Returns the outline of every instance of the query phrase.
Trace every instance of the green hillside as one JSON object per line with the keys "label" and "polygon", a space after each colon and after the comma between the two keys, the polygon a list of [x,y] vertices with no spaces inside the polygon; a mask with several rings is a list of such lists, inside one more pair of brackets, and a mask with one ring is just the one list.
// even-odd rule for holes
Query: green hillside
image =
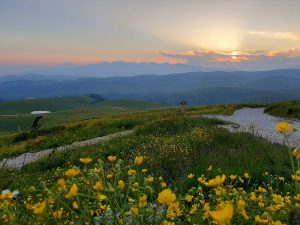
{"label": "green hillside", "polygon": [[298,119],[300,119],[300,100],[296,100],[298,101],[279,102],[274,103],[270,104],[266,107],[265,112],[275,116],[287,118]]}
{"label": "green hillside", "polygon": [[157,102],[149,102],[141,100],[108,100],[100,103],[99,105],[103,106],[112,107],[116,108],[115,107],[126,110],[128,109],[131,110],[145,110],[159,108],[166,107],[168,106]]}
{"label": "green hillside", "polygon": [[47,99],[26,100],[14,102],[7,102],[3,103],[3,107],[2,112],[9,113],[15,113],[18,115],[0,115],[0,136],[2,134],[29,130],[33,121],[37,116],[29,114],[32,110],[45,110],[50,109],[53,113],[43,115],[41,122],[42,127],[47,128],[73,122],[76,122],[109,115],[115,115],[124,114],[146,110],[162,108],[168,106],[159,103],[134,100],[109,100],[97,102],[88,96],[82,96],[78,97],[59,98]]}
{"label": "green hillside", "polygon": [[57,111],[62,110],[77,108],[87,107],[105,100],[104,98],[98,98],[92,97],[95,95],[88,95],[84,96],[61,97],[48,98],[34,99],[29,99],[14,101],[4,102],[0,102],[0,115],[5,115],[18,114],[29,113],[33,111],[49,111],[53,112]]}
{"label": "green hillside", "polygon": [[[231,114],[238,108],[261,106],[241,104],[239,105],[221,105],[186,108],[184,112],[177,108],[173,108],[102,117],[49,128],[42,128],[35,131],[0,137],[0,158],[8,157],[28,152],[35,152],[48,147],[53,147],[129,129],[136,130],[133,134],[97,144],[73,149],[63,152],[56,152],[45,158],[27,165],[19,170],[0,169],[0,189],[18,190],[20,193],[10,206],[10,210],[4,213],[15,215],[17,224],[27,224],[31,222],[51,224],[57,220],[67,222],[72,218],[76,224],[93,223],[97,215],[101,216],[105,224],[119,224],[106,222],[114,220],[111,214],[123,222],[122,212],[126,224],[161,224],[161,220],[174,221],[178,224],[201,224],[214,224],[209,212],[223,213],[224,204],[231,208],[224,213],[230,214],[232,224],[257,224],[257,215],[262,216],[267,215],[272,224],[297,224],[298,219],[293,210],[298,204],[298,196],[297,181],[291,180],[292,169],[287,147],[279,144],[273,144],[262,138],[249,133],[232,133],[219,126],[227,123],[220,120],[198,117],[202,114]],[[157,205],[164,210],[158,219],[157,212],[153,212],[153,205]],[[139,221],[152,221],[155,217],[155,223],[144,223]],[[122,102],[117,101],[116,107],[120,107]],[[174,214],[170,214],[170,210],[175,210]]]}

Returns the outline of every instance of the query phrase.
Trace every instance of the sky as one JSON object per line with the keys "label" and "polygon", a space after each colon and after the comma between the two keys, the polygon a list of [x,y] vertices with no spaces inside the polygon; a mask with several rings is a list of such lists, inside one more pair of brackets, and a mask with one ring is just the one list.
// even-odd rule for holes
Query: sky
{"label": "sky", "polygon": [[68,63],[83,64],[107,61],[150,62],[165,63],[183,63],[201,67],[251,69],[255,70],[281,68],[300,67],[300,0],[200,0],[154,0],[150,1],[136,0],[42,0],[0,0],[0,67],[7,68],[27,68],[33,65],[37,67],[44,65],[50,65]]}

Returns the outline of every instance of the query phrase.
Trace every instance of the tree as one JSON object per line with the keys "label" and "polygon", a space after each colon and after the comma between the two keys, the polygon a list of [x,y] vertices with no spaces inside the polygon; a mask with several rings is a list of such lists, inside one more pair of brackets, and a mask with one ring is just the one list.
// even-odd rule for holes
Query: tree
{"label": "tree", "polygon": [[32,124],[31,128],[31,132],[33,132],[40,128],[41,126],[39,122],[43,117],[44,116],[39,116],[37,117],[36,117]]}

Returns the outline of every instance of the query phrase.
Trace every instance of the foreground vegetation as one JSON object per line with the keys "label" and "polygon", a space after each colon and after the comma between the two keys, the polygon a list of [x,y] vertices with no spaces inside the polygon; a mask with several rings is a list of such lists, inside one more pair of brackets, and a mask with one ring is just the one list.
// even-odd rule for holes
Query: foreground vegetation
{"label": "foreground vegetation", "polygon": [[294,119],[300,119],[300,100],[296,100],[298,101],[279,102],[270,104],[266,107],[265,112],[278,117]]}
{"label": "foreground vegetation", "polygon": [[86,120],[106,116],[125,114],[153,109],[164,108],[168,106],[159,103],[135,100],[96,100],[88,96],[80,96],[78,97],[68,97],[44,99],[25,100],[12,102],[6,102],[0,103],[0,135],[12,133],[30,131],[32,123],[36,117],[36,115],[31,115],[30,112],[38,110],[45,111],[50,111],[53,113],[45,114],[40,122],[43,128],[49,128],[66,124],[75,123]]}
{"label": "foreground vegetation", "polygon": [[[231,133],[219,127],[223,122],[217,120],[193,117],[189,114],[199,114],[199,108],[193,108],[185,114],[173,111],[163,114],[138,126],[136,131],[133,135],[116,139],[105,143],[53,155],[48,158],[26,166],[21,171],[1,171],[1,189],[17,190],[21,193],[4,191],[1,196],[1,216],[3,223],[34,224],[184,224],[298,224],[300,196],[291,175],[293,173],[287,147],[276,144],[271,144],[250,134]],[[299,154],[293,154],[293,160],[299,162]],[[289,132],[292,128],[283,126],[283,130]],[[215,112],[225,109],[215,107]],[[229,113],[232,108],[228,107],[225,111]],[[210,109],[200,108],[205,112]],[[299,179],[294,175],[294,180]]]}
{"label": "foreground vegetation", "polygon": [[[0,219],[2,224],[164,224],[168,225],[183,224],[299,224],[300,218],[299,166],[300,152],[278,144],[272,144],[261,138],[245,133],[231,133],[219,126],[225,123],[218,120],[199,117],[198,114],[212,114],[216,113],[231,114],[237,109],[246,106],[261,106],[259,105],[227,105],[225,106],[195,107],[188,108],[182,113],[180,109],[172,109],[146,112],[92,120],[78,123],[78,135],[92,138],[94,132],[109,132],[117,128],[135,128],[134,134],[91,146],[53,154],[48,157],[27,165],[20,170],[0,169],[0,190],[4,190],[0,196]],[[283,123],[275,129],[287,138],[292,130],[290,124]],[[59,135],[71,134],[77,130],[66,130]],[[36,135],[45,130],[39,129],[35,132],[27,135]],[[44,136],[53,138],[56,131]],[[49,143],[55,143],[55,139],[49,139]],[[24,142],[32,140],[30,136]]]}
{"label": "foreground vegetation", "polygon": [[[185,180],[190,184],[188,189],[185,193],[180,192],[170,183],[161,176],[155,178],[143,165],[144,157],[140,156],[135,157],[134,162],[126,166],[122,160],[117,160],[117,156],[109,156],[105,162],[99,160],[94,165],[91,158],[80,158],[81,168],[71,167],[66,170],[56,169],[57,180],[50,185],[43,182],[40,189],[32,187],[24,195],[8,191],[2,192],[0,205],[3,223],[30,224],[91,224],[172,224],[225,224],[274,224],[279,225],[287,223],[292,224],[297,224],[300,195],[293,192],[293,186],[282,177],[274,176],[264,173],[265,183],[261,186],[249,186],[253,183],[251,174],[246,173],[242,176],[233,175],[227,176],[221,173],[216,177],[209,179],[202,175],[189,174]],[[211,171],[212,167],[207,168]]]}
{"label": "foreground vegetation", "polygon": [[[32,152],[55,147],[72,143],[76,141],[80,141],[109,134],[131,129],[148,121],[154,120],[158,118],[167,116],[167,115],[181,112],[181,109],[152,110],[147,112],[124,114],[113,116],[109,116],[85,120],[77,122],[71,122],[49,127],[45,127],[43,126],[35,131],[28,131],[15,134],[0,136],[0,160],[9,157],[19,155],[26,152]],[[216,113],[231,114],[237,109],[245,105],[230,105],[222,106],[222,105],[210,107],[192,107],[187,109],[186,115]],[[68,118],[73,116],[67,113],[63,117]]]}

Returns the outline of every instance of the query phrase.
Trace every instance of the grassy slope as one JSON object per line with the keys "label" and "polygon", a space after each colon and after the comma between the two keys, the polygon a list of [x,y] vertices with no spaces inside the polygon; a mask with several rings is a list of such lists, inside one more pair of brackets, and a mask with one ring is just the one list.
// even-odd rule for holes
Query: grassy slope
{"label": "grassy slope", "polygon": [[[158,117],[163,116],[171,112],[177,112],[181,110],[177,108],[171,108],[167,109],[162,109],[158,111],[151,110],[147,112],[133,113],[128,113],[128,111],[120,110],[124,115],[118,115],[95,118],[78,121],[79,119],[75,114],[74,119],[78,122],[69,122],[62,125],[54,126],[49,127],[45,126],[33,133],[29,132],[24,132],[17,134],[3,135],[5,136],[0,137],[0,159],[18,155],[27,152],[32,152],[62,145],[69,144],[75,141],[80,141],[121,131],[131,129],[144,123],[153,120]],[[210,113],[215,114],[219,113],[226,114],[231,114],[237,109],[246,106],[260,106],[258,105],[245,105],[241,104],[239,105],[222,105],[207,107],[191,107],[186,109],[188,115],[208,114]],[[65,115],[59,118],[63,120],[72,118],[71,113],[66,113]]]}
{"label": "grassy slope", "polygon": [[265,112],[275,116],[287,118],[298,119],[300,119],[300,100],[296,100],[298,101],[281,102],[269,104],[267,108],[266,106]]}
{"label": "grassy slope", "polygon": [[213,107],[195,107],[184,114],[175,110],[171,110],[132,115],[135,120],[142,120],[136,131],[132,136],[119,138],[105,143],[65,152],[53,155],[49,158],[28,165],[19,171],[2,171],[0,185],[0,189],[6,188],[23,190],[32,185],[39,185],[41,179],[51,182],[55,176],[55,171],[58,167],[63,168],[67,165],[72,164],[80,166],[79,158],[88,156],[96,160],[100,158],[105,160],[108,155],[116,155],[123,159],[129,160],[138,154],[146,156],[146,166],[154,175],[162,175],[168,180],[170,180],[184,190],[186,183],[182,183],[183,177],[190,173],[194,173],[200,175],[205,172],[208,166],[212,164],[214,169],[209,176],[213,176],[218,173],[217,168],[221,168],[226,175],[235,174],[241,175],[245,172],[252,174],[254,181],[263,182],[261,174],[266,171],[284,176],[290,173],[289,159],[285,147],[277,144],[271,144],[263,139],[255,137],[249,134],[234,134],[216,126],[223,123],[214,119],[192,118],[189,114],[209,113],[218,113],[222,112],[228,114],[241,106],[217,106]]}
{"label": "grassy slope", "polygon": [[[44,103],[39,106],[43,105],[45,106],[49,104],[49,108],[38,108],[42,110],[48,109],[52,107],[52,109],[61,109],[62,107],[74,107],[78,106],[78,108],[63,110],[58,111],[50,114],[43,115],[43,119],[40,121],[43,127],[47,128],[67,123],[76,122],[93,118],[97,118],[103,116],[112,115],[116,115],[135,112],[143,110],[166,107],[166,105],[154,102],[139,101],[133,100],[112,100],[95,103],[87,96],[80,96],[82,97],[67,98],[69,102],[67,103],[64,101],[58,101],[57,103],[53,102],[48,99],[44,99]],[[30,129],[32,122],[36,116],[29,114],[22,114],[17,116],[0,116],[0,134],[6,134],[14,132],[18,132],[19,128],[22,131],[26,131]],[[23,112],[30,109],[33,109],[32,106],[27,106],[24,102],[28,101],[26,99],[23,103],[15,107],[7,108],[5,109],[16,110],[22,108]],[[80,105],[79,99],[81,99],[83,103]],[[24,109],[21,107],[25,104]],[[16,102],[12,102],[11,104]],[[64,106],[64,102],[66,105]],[[8,104],[9,102],[5,103]]]}
{"label": "grassy slope", "polygon": [[55,112],[56,111],[69,109],[82,107],[86,107],[95,103],[95,100],[88,96],[80,96],[76,97],[56,97],[52,98],[34,99],[20,100],[16,101],[2,102],[0,104],[0,114],[5,115],[29,113],[33,111],[40,111],[38,110]]}

